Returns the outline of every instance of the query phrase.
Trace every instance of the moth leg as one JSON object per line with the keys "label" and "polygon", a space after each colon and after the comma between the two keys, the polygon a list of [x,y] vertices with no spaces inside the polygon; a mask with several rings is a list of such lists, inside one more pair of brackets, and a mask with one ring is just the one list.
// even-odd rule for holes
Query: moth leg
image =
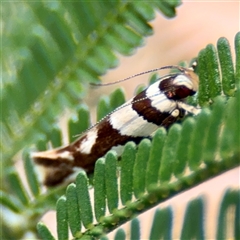
{"label": "moth leg", "polygon": [[201,112],[201,108],[199,107],[195,107],[191,105],[189,105],[183,102],[178,102],[178,107],[185,110],[186,111],[193,114],[193,115],[197,115]]}

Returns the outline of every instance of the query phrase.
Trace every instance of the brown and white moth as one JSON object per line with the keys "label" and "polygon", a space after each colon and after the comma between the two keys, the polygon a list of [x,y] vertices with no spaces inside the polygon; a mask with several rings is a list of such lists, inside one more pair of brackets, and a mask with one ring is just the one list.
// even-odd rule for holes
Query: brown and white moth
{"label": "brown and white moth", "polygon": [[66,146],[51,150],[33,153],[32,156],[36,164],[43,166],[45,170],[44,184],[47,186],[53,186],[73,180],[71,177],[75,175],[80,169],[84,169],[88,174],[93,172],[95,163],[98,158],[103,156],[111,149],[116,146],[123,145],[128,141],[132,141],[139,143],[144,137],[148,137],[161,126],[167,128],[188,112],[197,115],[201,110],[185,103],[185,99],[189,96],[193,95],[197,92],[199,83],[198,77],[194,72],[192,68],[186,68],[178,66],[166,66],[152,71],[168,68],[177,68],[180,72],[167,75],[163,77],[140,93],[105,117],[95,125],[85,132],[77,139],[72,143]]}

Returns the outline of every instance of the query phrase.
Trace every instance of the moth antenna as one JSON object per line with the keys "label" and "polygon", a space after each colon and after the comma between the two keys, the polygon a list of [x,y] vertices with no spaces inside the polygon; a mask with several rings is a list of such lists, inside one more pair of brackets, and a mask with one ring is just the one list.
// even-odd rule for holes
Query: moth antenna
{"label": "moth antenna", "polygon": [[148,99],[150,97],[150,98],[153,97],[160,95],[158,92],[157,94],[151,95],[151,96],[142,98],[134,101],[128,102],[118,107],[114,110],[109,113],[94,124],[81,133],[73,136],[74,138],[77,137],[75,138],[79,137],[84,134],[90,130],[96,125],[98,124],[114,112],[116,112],[123,108],[133,104],[137,102],[138,102]]}
{"label": "moth antenna", "polygon": [[118,80],[114,82],[104,83],[89,83],[93,86],[107,86],[115,84],[126,81],[133,78],[143,75],[154,72],[165,69],[171,69],[175,68],[181,71],[182,73],[185,69],[186,70],[188,69],[186,68],[175,65],[169,65],[171,66],[166,66],[154,69],[149,70],[144,72],[138,73],[126,78]]}
{"label": "moth antenna", "polygon": [[[131,102],[130,104],[133,104],[137,102],[140,102],[147,99],[160,95],[160,93],[156,93],[158,94],[154,94],[147,97],[141,98]],[[128,103],[128,105],[129,105],[129,104]],[[124,107],[124,106],[123,105],[123,107]]]}
{"label": "moth antenna", "polygon": [[98,121],[94,124],[81,133],[75,135],[72,137],[79,137],[84,134],[90,130],[96,125],[98,124],[110,115],[115,112],[119,111],[121,109],[133,104],[133,103],[140,102],[149,98],[158,96],[159,94],[160,93],[155,93],[157,94],[154,94],[148,97],[141,98],[137,100],[130,102],[126,102],[128,103],[123,104],[112,111]]}
{"label": "moth antenna", "polygon": [[[197,67],[197,63],[198,62],[194,61],[191,67],[187,68],[176,65],[171,65],[158,68],[149,70],[144,72],[139,73],[123,79],[113,82],[103,84],[99,83],[100,84],[94,83],[90,83],[91,85],[96,86],[106,86],[116,84],[136,77],[139,76],[153,72],[154,72],[165,69],[177,69],[182,72],[189,70],[193,71],[195,67],[196,65]],[[119,107],[112,111],[104,117],[94,124],[81,133],[73,136],[75,138],[79,137],[84,134],[90,130],[96,125],[98,124],[104,119],[113,113],[121,109],[137,102],[139,102],[148,99],[149,97],[146,97],[130,102],[126,103],[120,106]],[[150,97],[155,97],[156,96],[160,94],[155,94],[151,96]]]}

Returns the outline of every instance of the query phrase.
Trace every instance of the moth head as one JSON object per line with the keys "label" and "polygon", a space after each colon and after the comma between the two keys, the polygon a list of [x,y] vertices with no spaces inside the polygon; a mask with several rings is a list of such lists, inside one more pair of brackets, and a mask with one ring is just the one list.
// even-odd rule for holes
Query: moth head
{"label": "moth head", "polygon": [[[191,86],[192,87],[192,91],[194,91],[196,93],[198,90],[199,84],[199,80],[198,76],[194,71],[192,68],[183,68],[183,72],[186,77],[187,77],[189,81],[190,82],[189,87]],[[187,83],[188,81],[186,81],[186,85]]]}
{"label": "moth head", "polygon": [[166,77],[161,81],[159,86],[161,91],[163,91],[169,99],[178,100],[186,98],[186,97],[194,95],[198,90],[199,81],[198,77],[195,73],[192,68],[176,67],[180,72],[181,73],[172,74]]}

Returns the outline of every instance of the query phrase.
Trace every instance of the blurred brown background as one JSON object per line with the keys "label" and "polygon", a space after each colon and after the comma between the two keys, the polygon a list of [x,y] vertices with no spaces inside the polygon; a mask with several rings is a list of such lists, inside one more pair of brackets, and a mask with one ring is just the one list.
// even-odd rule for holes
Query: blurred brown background
{"label": "blurred brown background", "polygon": [[[110,71],[102,78],[103,82],[110,82],[118,80],[149,69],[160,67],[166,65],[173,65],[182,60],[190,60],[197,55],[200,50],[210,43],[216,45],[218,38],[225,36],[230,42],[233,49],[234,47],[234,39],[235,35],[239,30],[239,20],[240,5],[239,1],[203,1],[183,1],[183,3],[177,10],[177,16],[173,19],[165,19],[161,14],[157,13],[156,19],[151,23],[154,30],[154,35],[146,39],[145,45],[137,50],[137,51],[132,57],[124,57],[120,56],[120,64],[118,68]],[[175,197],[162,205],[166,206],[170,203],[174,206],[174,210],[177,215],[174,222],[174,240],[180,237],[180,223],[182,220],[186,202],[191,198],[193,198],[204,195],[208,203],[207,214],[205,223],[207,227],[207,239],[214,239],[215,229],[214,223],[216,220],[219,201],[224,193],[224,189],[229,186],[239,189],[239,175],[240,171],[239,168],[222,175],[215,179],[200,185],[192,190]],[[147,82],[148,77],[144,76],[121,84],[125,89],[128,88],[127,97],[131,97],[136,86],[141,83]],[[151,224],[152,218],[152,211],[140,216],[143,232],[142,239],[147,239],[149,233],[147,230]],[[55,213],[47,213],[43,220],[48,224],[52,224],[52,231],[55,232]],[[96,90],[100,92],[105,91],[108,93],[119,86],[113,86],[101,90]],[[108,236],[113,239],[113,233]]]}

